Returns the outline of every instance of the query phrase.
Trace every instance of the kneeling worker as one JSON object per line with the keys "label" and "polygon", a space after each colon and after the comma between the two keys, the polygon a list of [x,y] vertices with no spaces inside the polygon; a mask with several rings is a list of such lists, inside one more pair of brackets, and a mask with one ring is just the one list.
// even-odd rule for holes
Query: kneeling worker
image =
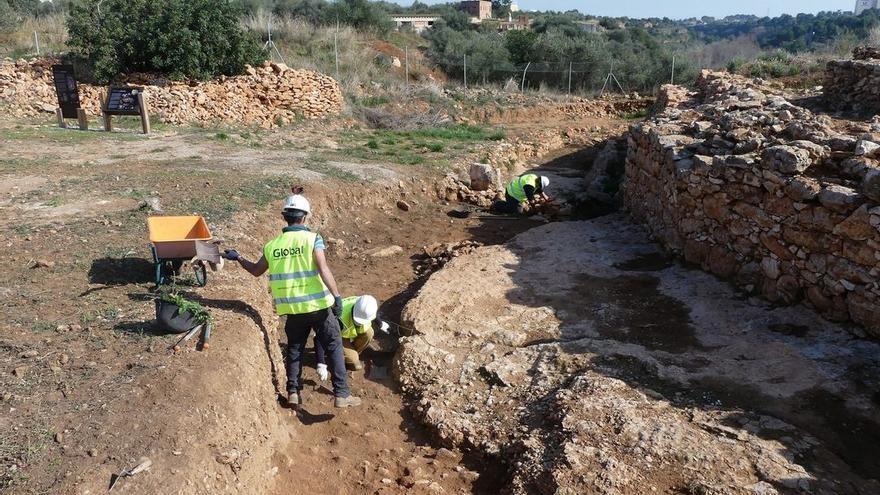
{"label": "kneeling worker", "polygon": [[525,174],[511,181],[505,188],[505,201],[498,200],[492,207],[492,212],[509,214],[518,213],[522,213],[526,204],[533,203],[536,197],[540,196],[546,199],[545,189],[549,184],[549,179],[545,176],[539,176],[535,174]]}
{"label": "kneeling worker", "polygon": [[[342,330],[343,348],[345,364],[355,370],[359,370],[363,368],[359,355],[370,343],[374,337],[373,321],[377,322],[379,330],[388,333],[388,323],[377,319],[378,309],[378,304],[375,297],[367,295],[343,298],[340,320]],[[325,360],[325,351],[320,341],[315,339],[315,348],[318,374],[321,380],[326,380],[329,374]]]}
{"label": "kneeling worker", "polygon": [[305,227],[305,220],[310,211],[310,205],[306,198],[297,193],[286,198],[282,214],[288,225],[282,230],[282,234],[265,245],[263,255],[258,262],[254,263],[247,260],[234,250],[227,250],[224,255],[227,259],[238,261],[243,268],[254,276],[260,276],[268,270],[271,290],[276,310],[279,315],[286,315],[285,329],[288,341],[288,353],[286,361],[288,403],[295,408],[302,404],[302,357],[309,334],[314,329],[317,338],[328,352],[333,373],[334,405],[338,407],[358,406],[362,401],[350,393],[343,355],[343,351],[338,318],[342,311],[342,300],[325,257],[323,238]]}

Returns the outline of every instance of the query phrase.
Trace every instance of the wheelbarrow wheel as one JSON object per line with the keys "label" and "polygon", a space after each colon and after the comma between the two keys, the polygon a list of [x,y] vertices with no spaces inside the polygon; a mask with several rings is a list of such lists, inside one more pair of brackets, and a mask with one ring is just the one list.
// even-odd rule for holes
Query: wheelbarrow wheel
{"label": "wheelbarrow wheel", "polygon": [[199,262],[193,264],[193,268],[194,272],[195,280],[198,286],[202,287],[206,286],[207,282],[207,271],[205,263]]}

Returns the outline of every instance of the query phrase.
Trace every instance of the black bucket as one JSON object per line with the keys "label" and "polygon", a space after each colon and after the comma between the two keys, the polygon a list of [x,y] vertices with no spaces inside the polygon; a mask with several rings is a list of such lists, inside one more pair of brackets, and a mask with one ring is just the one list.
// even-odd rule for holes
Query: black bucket
{"label": "black bucket", "polygon": [[181,312],[179,306],[172,302],[160,300],[155,300],[156,310],[156,319],[158,325],[172,333],[184,333],[194,328],[200,324],[193,314],[187,311]]}

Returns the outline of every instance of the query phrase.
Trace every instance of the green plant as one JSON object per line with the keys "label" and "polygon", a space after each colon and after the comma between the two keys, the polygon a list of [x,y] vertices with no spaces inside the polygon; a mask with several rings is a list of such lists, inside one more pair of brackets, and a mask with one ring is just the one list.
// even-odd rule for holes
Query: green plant
{"label": "green plant", "polygon": [[162,301],[176,305],[179,309],[179,313],[189,312],[198,322],[205,324],[213,324],[213,316],[199,303],[186,298],[173,287],[167,291],[163,293],[159,296]]}
{"label": "green plant", "polygon": [[378,142],[374,139],[370,139],[367,143],[366,146],[369,148],[374,150],[379,148],[379,146]]}
{"label": "green plant", "polygon": [[440,143],[432,143],[428,144],[427,149],[432,152],[442,152],[444,149],[444,145]]}
{"label": "green plant", "polygon": [[218,140],[225,141],[229,139],[229,135],[224,132],[217,132],[214,137]]}
{"label": "green plant", "polygon": [[235,2],[208,0],[82,0],[72,4],[68,20],[69,44],[85,61],[99,82],[108,82],[121,74],[131,72],[160,72],[176,79],[187,78],[203,79],[218,75],[233,75],[242,73],[246,65],[259,63],[263,58],[258,39],[240,26],[240,10]]}

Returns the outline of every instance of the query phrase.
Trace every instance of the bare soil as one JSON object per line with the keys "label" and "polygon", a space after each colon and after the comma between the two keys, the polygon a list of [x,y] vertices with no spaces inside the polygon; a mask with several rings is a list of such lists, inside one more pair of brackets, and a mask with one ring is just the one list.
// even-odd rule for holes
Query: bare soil
{"label": "bare soil", "polygon": [[[179,338],[154,327],[153,276],[145,219],[153,213],[143,200],[157,197],[164,213],[205,215],[215,236],[253,258],[282,225],[276,205],[294,183],[304,184],[316,210],[312,223],[331,243],[328,254],[344,294],[371,293],[383,302],[382,313],[393,321],[425,280],[416,271],[425,244],[471,240],[494,245],[542,222],[520,219],[454,219],[446,215],[453,206],[436,201],[433,186],[444,170],[346,158],[338,136],[350,123],[329,122],[259,134],[244,130],[160,129],[148,138],[124,130],[108,135],[6,121],[0,124],[0,231],[7,259],[0,267],[0,403],[0,487],[7,493],[103,493],[113,475],[138,464],[144,456],[153,461],[150,470],[118,481],[114,493],[324,493],[497,492],[506,477],[503,467],[493,467],[477,456],[439,449],[405,408],[389,369],[398,336],[379,338],[365,356],[367,370],[351,373],[353,390],[365,400],[364,408],[335,411],[327,384],[318,382],[310,364],[306,372],[305,409],[298,417],[279,398],[283,380],[283,333],[270,305],[263,280],[254,279],[233,265],[211,274],[206,288],[182,287],[187,294],[210,310],[217,321],[208,350],[197,351],[192,343],[177,355],[167,350]],[[403,254],[387,258],[370,257],[369,252],[390,245],[402,246]],[[610,127],[611,121],[593,120],[582,124]],[[410,204],[409,212],[396,207],[398,199]],[[468,161],[466,149],[456,159]]]}

